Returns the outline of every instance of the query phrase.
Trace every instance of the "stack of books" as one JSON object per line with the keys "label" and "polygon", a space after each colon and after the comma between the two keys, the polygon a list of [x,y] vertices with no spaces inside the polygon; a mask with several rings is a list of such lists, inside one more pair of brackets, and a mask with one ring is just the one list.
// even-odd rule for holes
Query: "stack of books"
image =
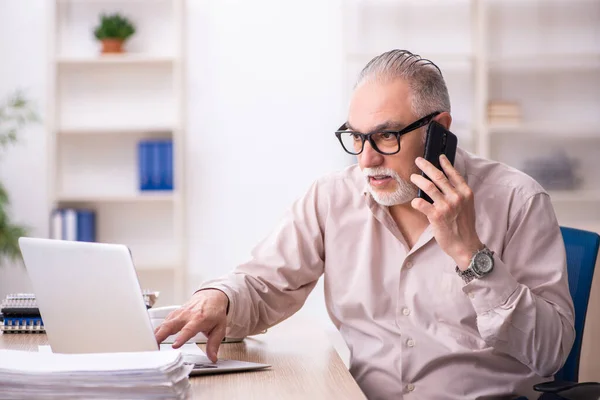
{"label": "stack of books", "polygon": [[191,397],[191,387],[188,376],[194,366],[185,362],[181,352],[177,350],[117,353],[71,354],[58,354],[50,352],[33,352],[13,350],[0,350],[0,397],[14,399],[100,399],[187,399]]}
{"label": "stack of books", "polygon": [[[44,325],[36,300],[35,295],[30,293],[18,293],[14,294],[8,294],[0,304],[0,331],[7,333],[45,333]],[[159,296],[159,292],[147,290],[143,290],[143,296],[147,309],[152,308]]]}
{"label": "stack of books", "polygon": [[493,101],[488,104],[488,121],[490,125],[519,125],[522,121],[521,109],[518,104],[514,102],[502,101]]}

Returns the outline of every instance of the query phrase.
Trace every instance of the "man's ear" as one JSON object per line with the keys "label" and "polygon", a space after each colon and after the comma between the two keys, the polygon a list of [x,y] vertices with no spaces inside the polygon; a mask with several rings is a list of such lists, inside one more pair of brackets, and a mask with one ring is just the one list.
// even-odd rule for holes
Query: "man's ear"
{"label": "man's ear", "polygon": [[433,119],[435,120],[442,125],[448,130],[450,130],[450,127],[452,122],[452,118],[449,112],[442,112]]}

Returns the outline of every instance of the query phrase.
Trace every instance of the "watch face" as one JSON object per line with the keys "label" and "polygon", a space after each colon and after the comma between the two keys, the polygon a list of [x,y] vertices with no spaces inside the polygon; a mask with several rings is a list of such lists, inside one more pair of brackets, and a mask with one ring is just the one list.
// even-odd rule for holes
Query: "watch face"
{"label": "watch face", "polygon": [[476,255],[473,265],[473,268],[478,275],[484,275],[488,273],[492,270],[493,266],[493,259],[491,255],[484,253],[480,253]]}

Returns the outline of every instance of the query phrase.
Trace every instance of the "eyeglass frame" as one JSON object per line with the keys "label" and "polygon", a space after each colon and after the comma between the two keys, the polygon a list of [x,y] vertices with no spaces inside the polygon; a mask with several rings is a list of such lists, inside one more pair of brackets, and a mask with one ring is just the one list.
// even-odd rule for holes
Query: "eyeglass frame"
{"label": "eyeglass frame", "polygon": [[[346,122],[336,130],[335,134],[344,150],[351,155],[360,155],[364,150],[364,145],[367,140],[373,149],[379,153],[385,155],[390,155],[397,154],[400,150],[400,137],[422,127],[430,123],[432,119],[443,112],[439,111],[436,111],[421,118],[402,129],[397,131],[386,130],[378,132],[374,132],[365,134],[349,130]],[[381,134],[383,133],[393,134],[396,136],[398,148],[396,151],[390,153],[381,151],[377,146],[371,136],[377,134]],[[360,151],[356,152],[351,152],[347,150],[342,141],[341,134],[349,133],[360,136],[362,142]]]}

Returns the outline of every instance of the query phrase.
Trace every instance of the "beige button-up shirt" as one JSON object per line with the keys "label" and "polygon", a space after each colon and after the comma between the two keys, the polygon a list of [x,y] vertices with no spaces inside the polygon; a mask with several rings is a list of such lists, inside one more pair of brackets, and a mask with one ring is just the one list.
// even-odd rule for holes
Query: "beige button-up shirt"
{"label": "beige button-up shirt", "polygon": [[258,333],[290,316],[300,308],[319,278],[323,275],[326,304],[330,317],[341,333],[351,352],[350,371],[369,399],[462,399],[513,398],[517,395],[537,397],[531,386],[547,379],[564,364],[574,339],[574,310],[568,287],[565,250],[560,231],[549,197],[535,181],[518,171],[501,164],[482,159],[459,148],[454,164],[474,192],[478,236],[495,254],[495,267],[489,275],[466,284],[455,272],[455,263],[437,244],[429,226],[412,249],[408,247],[386,207],[378,205],[366,190],[367,182],[356,165],[318,180],[292,207],[274,231],[254,249],[251,259],[229,275],[203,284],[202,288],[218,288],[230,298],[227,335],[237,337]]}

